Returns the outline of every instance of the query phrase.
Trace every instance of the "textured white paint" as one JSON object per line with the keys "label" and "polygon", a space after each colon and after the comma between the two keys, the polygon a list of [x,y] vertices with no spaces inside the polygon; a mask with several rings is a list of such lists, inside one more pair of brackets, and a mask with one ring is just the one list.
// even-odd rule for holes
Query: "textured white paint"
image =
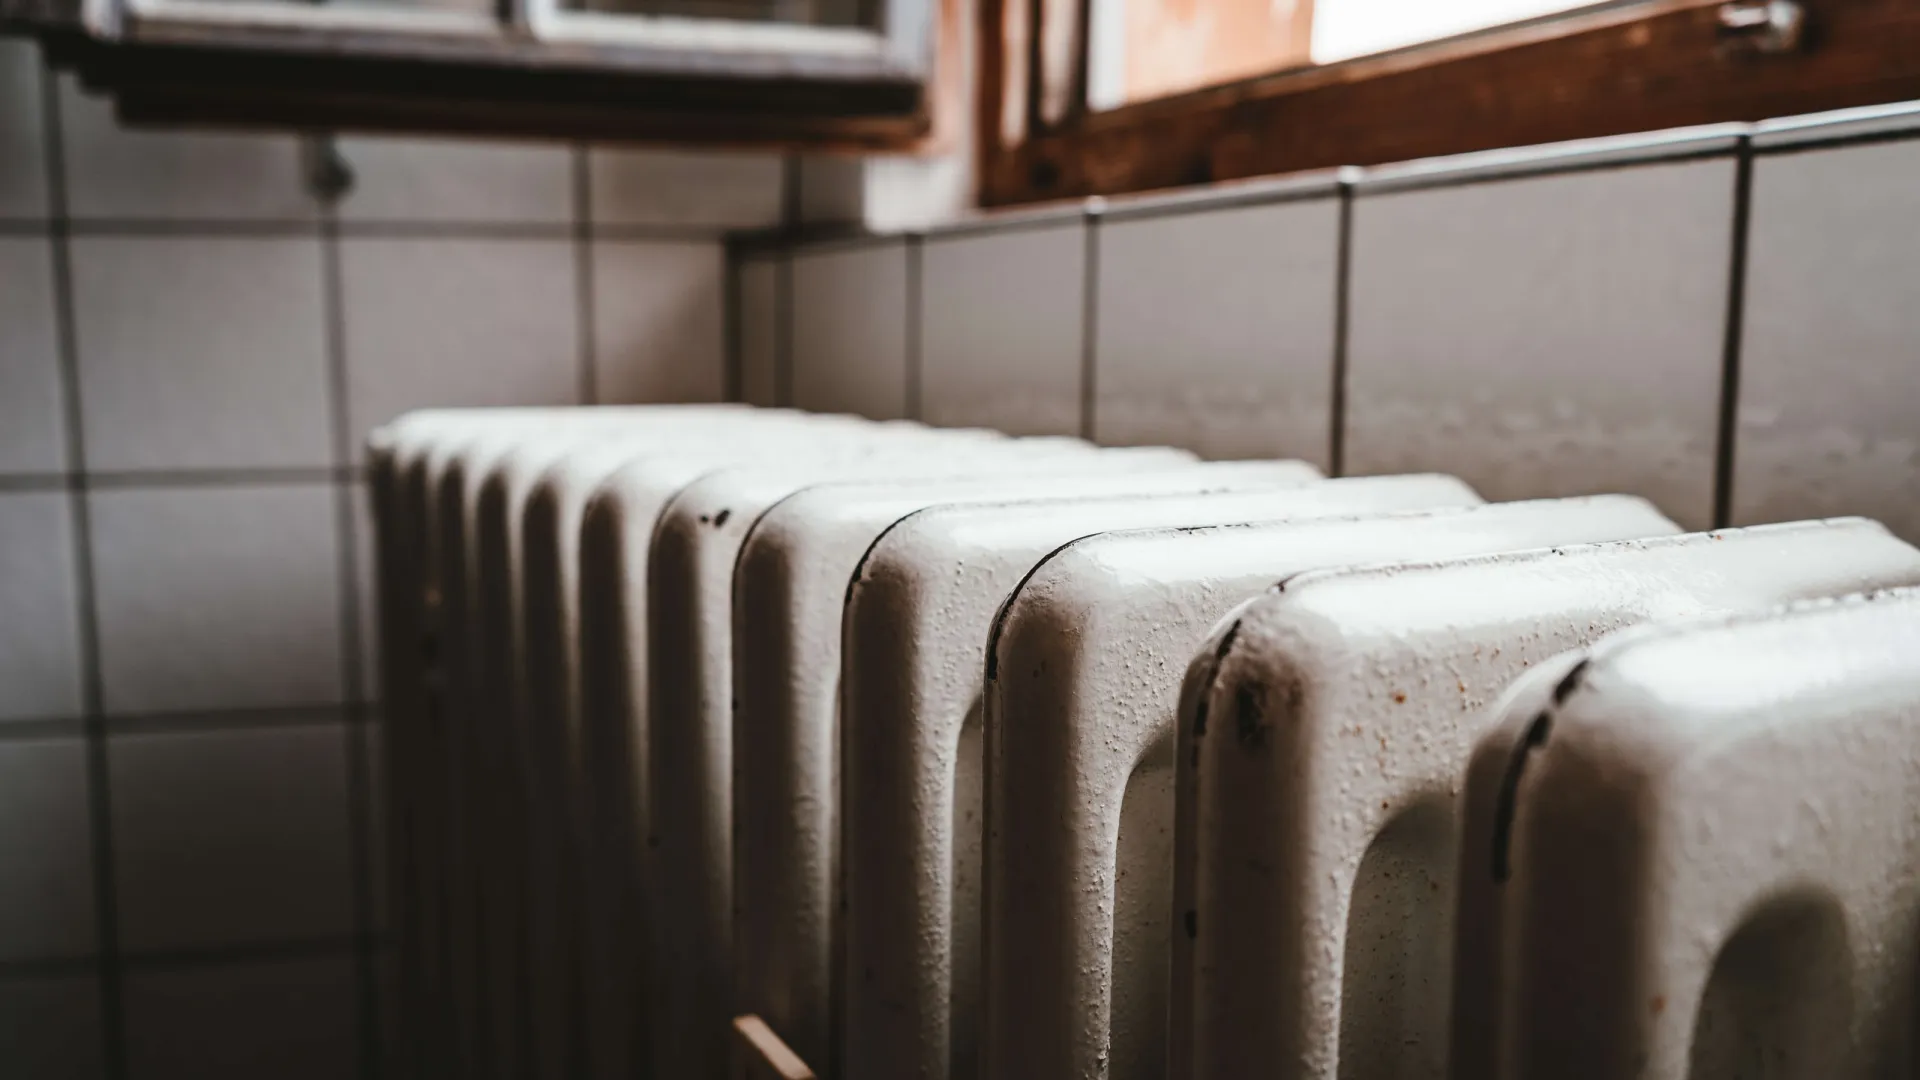
{"label": "textured white paint", "polygon": [[[503,1075],[533,1067],[517,1044],[527,983],[544,1007],[544,1070],[555,1070],[569,1019],[554,1006],[570,955],[556,946],[538,952],[548,966],[532,973],[520,948],[528,898],[546,898],[533,928],[553,938],[574,921],[559,919],[557,873],[529,873],[528,857],[555,858],[560,845],[545,843],[547,829],[529,835],[525,786],[530,777],[520,769],[549,745],[529,741],[527,689],[515,665],[524,661],[517,512],[546,461],[566,459],[572,448],[615,439],[650,445],[676,461],[724,447],[730,461],[753,451],[751,432],[799,424],[822,433],[806,439],[810,451],[825,449],[830,429],[843,441],[936,438],[917,424],[870,425],[844,417],[809,417],[728,407],[642,409],[460,411],[470,439],[435,448],[436,457],[412,480],[419,499],[431,484],[435,509],[427,533],[442,556],[421,583],[420,602],[390,606],[390,621],[416,623],[389,628],[388,639],[402,654],[426,646],[392,667],[400,676],[390,727],[399,741],[390,774],[407,793],[395,805],[426,804],[425,838],[398,846],[431,855],[410,873],[417,886],[396,890],[423,908],[424,928],[403,936],[434,949],[436,958],[411,967],[436,979],[417,999],[451,1003],[452,1042],[475,1067]],[[437,423],[435,414],[413,414],[396,431]],[[430,708],[425,687],[430,676],[440,684],[438,707]],[[944,441],[977,442],[988,435],[960,433],[936,436]],[[437,672],[422,671],[419,657],[437,654]],[[480,515],[481,495],[491,489],[490,513]],[[489,555],[485,579],[477,572],[482,552]],[[409,831],[423,831],[417,806]],[[476,925],[483,902],[486,926]]]}
{"label": "textured white paint", "polygon": [[436,733],[426,729],[432,715],[425,659],[420,648],[426,620],[430,574],[435,567],[427,544],[432,535],[426,492],[436,485],[456,432],[485,420],[439,412],[404,416],[369,437],[368,469],[376,549],[375,564],[379,617],[382,756],[390,782],[384,794],[389,920],[397,938],[394,1017],[407,1030],[424,1033],[422,980],[429,965],[419,925],[425,895],[417,876],[444,847],[430,844],[435,831],[421,816],[437,803],[431,794],[434,777],[423,769]]}
{"label": "textured white paint", "polygon": [[[564,570],[554,562],[563,546],[575,551],[583,505],[571,507],[568,522],[551,522],[574,537],[567,545],[547,530],[545,561],[521,545],[522,525],[534,523],[536,481],[545,473],[568,466],[602,480],[610,465],[644,450],[654,459],[685,465],[706,455],[709,467],[739,460],[884,461],[894,448],[1001,443],[988,432],[934,432],[915,424],[876,425],[848,417],[813,417],[758,411],[729,414],[724,424],[695,411],[672,411],[653,424],[660,432],[631,432],[624,423],[519,440],[495,465],[480,490],[478,538],[482,681],[474,723],[465,729],[474,767],[463,777],[472,791],[507,780],[505,795],[492,789],[474,805],[472,821],[492,820],[471,847],[498,867],[482,883],[488,909],[505,910],[502,930],[522,925],[513,912],[525,909],[520,937],[499,939],[503,951],[524,940],[524,971],[492,965],[508,998],[521,991],[535,1045],[529,1050],[533,1074],[550,1080],[579,1072],[570,1060],[622,1071],[626,1042],[594,1039],[589,1027],[598,1010],[617,1011],[621,1004],[592,994],[609,970],[589,959],[592,891],[584,879],[586,796],[557,688],[570,661],[561,644],[566,617],[551,590],[565,588]],[[542,647],[534,647],[530,630],[536,576],[543,576],[549,618]],[[549,668],[546,728],[536,728],[534,670],[543,662]],[[1061,450],[1087,457],[1085,444],[1064,443]],[[630,1026],[632,1017],[608,1016],[615,1030]],[[495,901],[486,880],[513,894]],[[699,474],[669,468],[682,484]],[[657,491],[656,511],[672,490]]]}
{"label": "textured white paint", "polygon": [[1197,935],[1182,965],[1191,984],[1191,1011],[1176,1013],[1177,1024],[1191,1024],[1191,1076],[1264,1075],[1264,1062],[1297,1062],[1303,1075],[1436,1076],[1445,1071],[1457,794],[1475,740],[1494,721],[1486,702],[1530,667],[1630,624],[1920,581],[1920,553],[1866,520],[1851,519],[1306,575],[1246,606],[1194,665],[1181,718],[1182,791],[1176,911],[1193,911]]}
{"label": "textured white paint", "polygon": [[[410,1030],[423,1032],[420,1052],[475,1060],[477,982],[460,965],[471,961],[471,951],[449,953],[466,909],[442,901],[465,898],[472,890],[448,890],[448,882],[463,882],[464,820],[449,806],[455,791],[444,722],[455,691],[465,694],[471,636],[443,632],[449,624],[468,630],[471,503],[482,473],[480,465],[524,434],[665,417],[663,409],[631,408],[612,410],[544,409],[426,410],[396,420],[371,438],[382,630],[383,759],[387,766],[393,923],[403,942],[398,965],[400,1015]],[[739,413],[730,407],[672,410],[676,416],[719,418]],[[451,1001],[456,990],[461,996],[451,1009],[431,1010],[428,1003]],[[458,621],[446,622],[449,608]]]}
{"label": "textured white paint", "polygon": [[[735,1009],[759,1014],[803,1060],[831,1075],[839,1073],[830,1043],[831,960],[836,945],[832,888],[838,856],[838,712],[842,609],[861,557],[890,525],[931,506],[1111,495],[1133,496],[1247,486],[1294,487],[1321,479],[1318,470],[1297,461],[1201,465],[1179,462],[1155,471],[1126,471],[1105,475],[1011,472],[995,475],[823,485],[787,497],[760,517],[742,547],[733,581],[733,740],[743,750],[733,758]],[[1015,517],[1041,507],[1017,504],[1001,511]]]}
{"label": "textured white paint", "polygon": [[[847,593],[842,688],[843,806],[858,809],[842,818],[846,979],[838,1074],[845,1080],[879,1080],[901,1074],[964,1080],[978,1072],[981,674],[994,614],[1021,577],[1055,547],[1086,536],[1111,530],[1293,519],[1478,502],[1470,490],[1450,478],[1428,476],[1339,480],[1285,490],[1225,491],[1146,498],[1084,498],[1040,504],[932,508],[906,517],[875,541]],[[1211,475],[1231,475],[1236,466],[1213,466]]]}
{"label": "textured white paint", "polygon": [[[1157,959],[1170,947],[1164,923],[1115,927],[1117,906],[1147,912],[1166,903],[1172,867],[1141,860],[1124,884],[1116,880],[1122,857],[1147,837],[1119,835],[1129,789],[1152,802],[1134,820],[1172,827],[1172,795],[1166,772],[1141,767],[1172,743],[1182,672],[1211,625],[1233,605],[1278,580],[1310,569],[1361,562],[1518,549],[1553,543],[1666,533],[1676,528],[1642,500],[1615,496],[1495,506],[1392,517],[1108,535],[1070,544],[1039,565],[1006,604],[990,647],[986,695],[987,797],[983,1075],[1001,1078],[1159,1076],[1165,1069],[1150,1003],[1161,992]],[[1111,1048],[1120,1022],[1139,1051],[1123,1061]]]}
{"label": "textured white paint", "polygon": [[[1455,984],[1489,993],[1469,1014],[1498,1022],[1461,1032],[1476,1044],[1456,1047],[1456,1060],[1481,1060],[1487,1077],[1666,1077],[1755,1074],[1863,1078],[1911,1074],[1915,928],[1920,924],[1920,880],[1911,871],[1920,851],[1920,592],[1897,590],[1869,597],[1801,604],[1784,611],[1660,625],[1613,635],[1578,657],[1585,665],[1564,682],[1532,679],[1510,696],[1501,725],[1476,748],[1460,877],[1492,904],[1461,910],[1480,952],[1462,951],[1461,967],[1482,976]],[[1495,842],[1489,812],[1510,783],[1507,882],[1495,887],[1485,856]],[[1511,780],[1507,764],[1529,729],[1538,735]],[[1609,822],[1606,841],[1594,843],[1595,822]]]}
{"label": "textured white paint", "polygon": [[[903,450],[966,447],[1000,442],[987,432],[935,432],[915,424],[873,424],[847,417],[791,415],[785,423],[686,442],[672,451],[625,463],[583,492],[584,480],[597,471],[588,456],[563,463],[564,475],[549,475],[568,489],[570,524],[561,533],[577,536],[578,549],[557,548],[555,554],[579,559],[577,582],[564,583],[565,566],[546,568],[531,539],[527,551],[530,601],[539,599],[532,580],[543,573],[562,582],[557,629],[542,630],[562,641],[577,633],[577,731],[566,759],[569,772],[550,789],[572,796],[592,877],[582,884],[588,955],[588,1065],[594,1076],[629,1076],[645,1023],[647,939],[642,925],[647,864],[644,778],[648,775],[647,562],[662,509],[686,486],[710,472],[757,462],[811,463],[822,469],[875,467]],[[564,713],[555,698],[539,698],[543,648],[529,647],[536,716]],[[568,602],[577,605],[573,623],[566,623]],[[1074,453],[1085,454],[1085,445],[1068,443]]]}
{"label": "textured white paint", "polygon": [[[581,1017],[589,1075],[619,1077],[631,1074],[631,1030],[636,1017],[625,1005],[634,988],[627,958],[611,939],[626,913],[612,905],[622,894],[608,883],[606,872],[629,864],[632,846],[611,850],[597,846],[590,808],[598,797],[583,728],[580,639],[582,526],[590,498],[618,472],[656,481],[642,535],[650,536],[654,518],[674,490],[712,468],[753,460],[868,456],[917,433],[908,428],[892,432],[853,418],[759,411],[662,437],[621,434],[580,446],[549,467],[529,491],[521,521],[526,705],[517,761],[529,784],[528,847],[556,861],[549,872],[534,875],[558,893],[558,919],[573,931],[579,957],[566,976],[581,988],[581,1004],[566,1006]],[[618,595],[626,583],[602,577],[591,595]]]}
{"label": "textured white paint", "polygon": [[662,514],[648,562],[647,669],[675,675],[649,680],[646,792],[649,848],[656,873],[649,894],[651,1045],[656,1075],[712,1076],[726,1061],[732,990],[732,575],[743,541],[764,510],[805,487],[835,480],[981,475],[1002,477],[1041,469],[1089,475],[1165,467],[1192,457],[1173,450],[1100,451],[1073,439],[986,440],[947,433],[943,444],[930,443],[883,460],[840,467],[731,470],[710,474],[680,492]]}
{"label": "textured white paint", "polygon": [[566,429],[521,435],[487,469],[475,502],[473,547],[477,601],[468,609],[479,625],[478,675],[471,713],[451,712],[475,755],[455,783],[474,793],[478,821],[491,814],[498,824],[472,832],[472,850],[503,862],[502,886],[520,892],[526,913],[524,929],[525,972],[505,982],[521,991],[532,1038],[530,1073],[541,1080],[572,1076],[585,1046],[584,1018],[579,1007],[584,950],[581,913],[576,908],[578,867],[572,866],[562,824],[563,781],[547,763],[533,724],[525,521],[530,499],[541,476],[563,460],[583,460],[613,444],[660,452],[747,438],[747,429],[768,423],[764,414],[741,411],[716,424],[715,414],[658,410],[635,421],[616,412],[600,414]]}

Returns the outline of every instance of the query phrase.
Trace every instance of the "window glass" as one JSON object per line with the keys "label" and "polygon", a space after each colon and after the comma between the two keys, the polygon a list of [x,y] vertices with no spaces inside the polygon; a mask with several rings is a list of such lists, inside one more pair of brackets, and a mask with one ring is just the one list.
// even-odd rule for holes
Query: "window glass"
{"label": "window glass", "polygon": [[1090,108],[1105,109],[1303,66],[1330,63],[1598,5],[1591,0],[1092,0],[1089,30],[1088,93]]}

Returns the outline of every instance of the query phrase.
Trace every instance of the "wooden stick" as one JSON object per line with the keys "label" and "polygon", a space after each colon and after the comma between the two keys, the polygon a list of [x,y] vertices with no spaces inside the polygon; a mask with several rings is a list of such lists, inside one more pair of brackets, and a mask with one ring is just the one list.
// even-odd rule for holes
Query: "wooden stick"
{"label": "wooden stick", "polygon": [[749,1080],[816,1080],[816,1075],[757,1014],[735,1017],[733,1026],[746,1052],[745,1075]]}

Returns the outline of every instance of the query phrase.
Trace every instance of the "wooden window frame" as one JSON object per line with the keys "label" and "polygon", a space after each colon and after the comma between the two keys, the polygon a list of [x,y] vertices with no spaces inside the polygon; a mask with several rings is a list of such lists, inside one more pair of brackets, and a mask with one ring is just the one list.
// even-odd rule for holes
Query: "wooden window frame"
{"label": "wooden window frame", "polygon": [[1344,166],[1361,166],[1503,148],[1734,121],[1749,121],[1920,98],[1920,5],[1910,0],[1803,0],[1805,19],[1798,47],[1775,53],[1728,26],[1729,16],[1753,5],[1712,0],[1639,0],[1327,65],[1297,69],[1095,113],[1085,108],[1087,0],[981,0],[977,153],[979,202],[989,207],[1150,190]]}

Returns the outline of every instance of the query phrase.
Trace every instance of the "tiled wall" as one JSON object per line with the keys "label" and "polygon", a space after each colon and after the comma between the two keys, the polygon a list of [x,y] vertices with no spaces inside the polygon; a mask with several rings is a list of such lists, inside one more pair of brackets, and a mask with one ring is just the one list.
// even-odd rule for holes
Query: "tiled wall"
{"label": "tiled wall", "polygon": [[31,45],[0,39],[0,1076],[25,1080],[341,1080],[370,1077],[380,1044],[381,862],[374,837],[369,562],[359,446],[368,428],[416,405],[712,400],[727,392],[723,233],[779,221],[784,167],[776,157],[644,153],[596,147],[342,138],[356,184],[335,206],[309,195],[306,142],[290,135],[149,134],[120,130],[106,106],[44,71]]}
{"label": "tiled wall", "polygon": [[1478,155],[992,217],[922,234],[749,247],[741,262],[743,388],[751,400],[1040,432],[1083,433],[1111,443],[1171,442],[1216,456],[1291,455],[1349,474],[1434,470],[1456,473],[1498,500],[1616,490],[1643,494],[1690,527],[1840,514],[1869,514],[1920,542],[1920,109],[1900,107]]}
{"label": "tiled wall", "polygon": [[0,40],[0,1076],[135,1080],[371,1077],[380,1049],[381,916],[367,579],[370,571],[358,445],[367,428],[415,405],[717,399],[735,386],[748,400],[1131,442],[1170,441],[1220,456],[1284,453],[1349,473],[1432,468],[1459,473],[1494,498],[1637,490],[1690,525],[1864,512],[1920,540],[1920,137],[1911,111],[1734,128],[1357,171],[993,218],[921,234],[755,249],[739,261],[735,348],[726,347],[723,233],[765,227],[830,189],[782,191],[797,172],[768,157],[652,153],[559,145],[341,139],[356,184],[336,205],[308,194],[309,144],[293,136],[128,133],[21,44]]}

